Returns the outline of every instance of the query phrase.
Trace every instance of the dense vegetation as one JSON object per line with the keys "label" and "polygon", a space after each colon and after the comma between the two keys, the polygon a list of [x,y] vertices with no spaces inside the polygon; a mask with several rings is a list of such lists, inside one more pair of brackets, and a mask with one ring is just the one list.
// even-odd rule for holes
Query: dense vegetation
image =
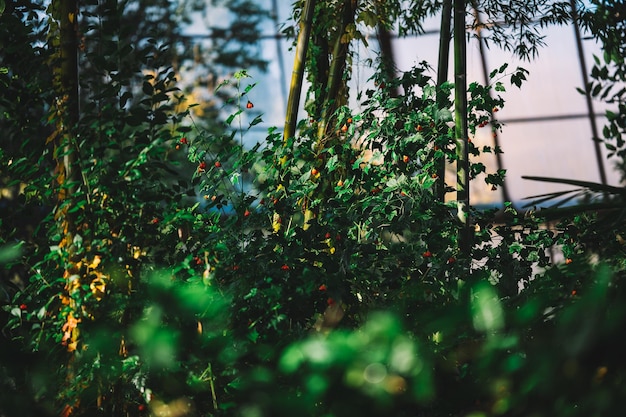
{"label": "dense vegetation", "polygon": [[[475,157],[502,149],[476,146],[470,140],[478,127],[503,128],[491,116],[506,104],[500,95],[508,88],[523,88],[527,70],[500,65],[491,72],[489,85],[463,84],[466,25],[490,27],[485,40],[529,60],[541,53],[542,27],[576,22],[603,46],[604,56],[596,59],[591,83],[580,91],[611,105],[601,141],[622,159],[626,126],[623,11],[619,2],[597,1],[572,13],[570,2],[516,2],[307,0],[294,2],[292,22],[283,31],[294,40],[296,59],[284,129],[269,129],[265,142],[246,148],[244,136],[263,119],[248,94],[256,87],[245,68],[265,65],[254,52],[263,12],[251,0],[221,2],[234,20],[231,29],[213,28],[214,42],[203,51],[192,48],[179,29],[197,2],[121,1],[0,1],[0,105],[1,251],[0,416],[277,416],[298,414],[321,416],[619,416],[626,387],[621,330],[626,322],[624,283],[624,189],[565,179],[555,180],[578,186],[572,201],[567,193],[541,197],[530,211],[518,212],[510,203],[488,212],[470,207],[468,181],[484,181],[497,189],[506,172],[489,172]],[[399,27],[401,36],[419,32],[424,17],[442,13],[442,57],[452,41],[455,49],[455,80],[445,80],[448,62],[439,61],[437,78],[426,62],[398,75],[385,51],[373,65],[375,75],[356,97],[362,112],[350,108],[352,49],[357,42],[367,43],[366,31],[376,30],[382,35]],[[228,69],[230,76],[195,82],[211,92],[211,102],[200,102],[180,87],[180,72],[192,62],[202,62],[211,75]],[[306,76],[305,119],[295,120]],[[456,184],[445,184],[444,170],[456,170]],[[564,206],[559,199],[580,204]]]}

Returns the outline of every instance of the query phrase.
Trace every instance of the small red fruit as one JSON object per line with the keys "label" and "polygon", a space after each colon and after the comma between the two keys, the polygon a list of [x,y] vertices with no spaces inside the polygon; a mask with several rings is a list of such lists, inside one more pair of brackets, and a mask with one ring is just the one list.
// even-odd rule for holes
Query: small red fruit
{"label": "small red fruit", "polygon": [[348,128],[347,124],[344,124],[341,128],[341,130],[343,133],[347,132]]}
{"label": "small red fruit", "polygon": [[254,104],[250,101],[248,99],[246,106],[247,109],[250,109],[254,107]]}
{"label": "small red fruit", "polygon": [[193,258],[193,262],[194,261],[196,265],[201,265],[203,263],[201,258],[197,256]]}
{"label": "small red fruit", "polygon": [[284,265],[281,266],[281,270],[286,271],[288,271],[290,269],[289,265],[284,264]]}
{"label": "small red fruit", "polygon": [[319,172],[316,168],[312,168],[314,169],[311,169],[311,175],[316,176]]}
{"label": "small red fruit", "polygon": [[19,309],[22,310],[22,311],[27,309],[27,305],[25,304],[20,304]]}
{"label": "small red fruit", "polygon": [[416,129],[417,129],[418,132],[420,132],[424,129],[423,128],[420,124],[418,124]]}
{"label": "small red fruit", "polygon": [[410,160],[409,156],[405,155],[403,155],[402,159],[405,164],[409,163]]}
{"label": "small red fruit", "polygon": [[182,137],[179,142],[181,143],[179,144],[187,145],[188,143],[188,139],[186,137]]}
{"label": "small red fruit", "polygon": [[323,292],[327,291],[327,286],[324,284],[322,284],[318,289],[318,290]]}
{"label": "small red fruit", "polygon": [[569,258],[568,257],[565,261],[565,263],[569,265],[569,264],[573,263],[573,259]]}
{"label": "small red fruit", "polygon": [[330,239],[331,237],[331,235],[328,231],[325,235],[325,239]]}
{"label": "small red fruit", "polygon": [[143,404],[139,404],[137,408],[138,408],[139,411],[144,411],[146,408],[147,407]]}
{"label": "small red fruit", "polygon": [[577,292],[576,290],[572,290],[571,293],[572,296],[574,296],[578,293]]}
{"label": "small red fruit", "polygon": [[447,262],[448,264],[452,264],[456,262],[456,259],[454,257],[450,257]]}
{"label": "small red fruit", "polygon": [[432,252],[431,252],[428,250],[426,251],[421,255],[425,258],[429,258],[432,257]]}
{"label": "small red fruit", "polygon": [[152,219],[151,223],[153,224],[157,224],[159,223],[159,219],[155,217],[155,218]]}
{"label": "small red fruit", "polygon": [[348,118],[347,121],[348,124],[350,124],[354,121],[353,120],[352,118]]}
{"label": "small red fruit", "polygon": [[334,305],[335,304],[335,300],[331,298],[328,298],[327,301],[327,305],[330,306]]}
{"label": "small red fruit", "polygon": [[232,266],[232,270],[235,271],[239,270],[240,266],[239,268],[239,265],[236,265],[236,264]]}
{"label": "small red fruit", "polygon": [[201,162],[198,166],[198,171],[200,172],[204,172],[206,169],[206,162],[202,161],[204,162]]}
{"label": "small red fruit", "polygon": [[244,217],[249,217],[251,213],[250,211],[246,209],[244,212]]}
{"label": "small red fruit", "polygon": [[214,165],[216,168],[220,168],[222,165],[220,161],[216,161]]}

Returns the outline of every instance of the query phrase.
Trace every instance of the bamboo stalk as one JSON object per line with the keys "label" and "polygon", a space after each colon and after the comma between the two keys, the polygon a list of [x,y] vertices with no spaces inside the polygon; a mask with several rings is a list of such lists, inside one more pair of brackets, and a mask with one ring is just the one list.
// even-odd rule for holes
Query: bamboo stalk
{"label": "bamboo stalk", "polygon": [[[438,64],[437,79],[437,85],[439,88],[448,80],[449,58],[451,35],[452,5],[452,0],[444,0],[442,10],[440,31]],[[445,157],[437,165],[437,179],[435,189],[438,200],[443,202],[445,198]],[[442,92],[438,92],[438,100],[439,108],[443,107],[444,98],[440,96]]]}
{"label": "bamboo stalk", "polygon": [[458,210],[457,214],[462,225],[459,237],[459,247],[463,255],[469,255],[471,234],[468,216],[470,195],[469,190],[469,156],[467,111],[468,107],[467,98],[467,86],[465,12],[465,0],[454,0],[454,61],[455,83],[455,127],[457,170],[457,182],[456,186]]}
{"label": "bamboo stalk", "polygon": [[301,96],[307,50],[311,32],[313,15],[314,9],[316,4],[316,0],[305,0],[303,11],[300,23],[300,30],[298,37],[290,87],[289,92],[283,137],[285,145],[288,139],[295,135],[299,105]]}
{"label": "bamboo stalk", "polygon": [[338,106],[337,105],[338,94],[346,61],[349,44],[349,39],[345,39],[347,27],[353,20],[353,14],[355,9],[352,5],[353,0],[344,0],[341,26],[339,28],[333,49],[332,60],[329,70],[324,106],[323,106],[321,119],[318,125],[318,146],[322,143],[327,130],[330,118]]}

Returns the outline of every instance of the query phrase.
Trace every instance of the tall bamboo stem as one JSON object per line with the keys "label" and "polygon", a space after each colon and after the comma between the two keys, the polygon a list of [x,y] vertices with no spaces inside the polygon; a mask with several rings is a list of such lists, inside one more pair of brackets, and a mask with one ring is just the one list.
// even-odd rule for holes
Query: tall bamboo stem
{"label": "tall bamboo stem", "polygon": [[467,98],[467,80],[465,14],[465,0],[454,0],[454,62],[455,84],[455,127],[457,170],[457,187],[458,217],[462,225],[459,237],[459,248],[464,255],[468,255],[471,243],[470,223],[468,218],[470,194],[469,189],[469,156],[467,111],[468,107]]}
{"label": "tall bamboo stem", "polygon": [[316,3],[316,0],[305,0],[300,25],[300,30],[297,41],[296,50],[289,92],[283,137],[285,142],[295,135],[299,105],[301,96],[307,50],[311,32],[313,15]]}
{"label": "tall bamboo stem", "polygon": [[[449,58],[451,35],[452,5],[452,0],[444,0],[442,11],[440,30],[439,54],[438,59],[437,86],[440,87],[448,80]],[[442,158],[437,167],[437,173],[436,192],[438,200],[443,202],[445,197],[445,158]],[[441,96],[441,91],[438,94],[438,103],[440,108],[443,107],[444,97]]]}

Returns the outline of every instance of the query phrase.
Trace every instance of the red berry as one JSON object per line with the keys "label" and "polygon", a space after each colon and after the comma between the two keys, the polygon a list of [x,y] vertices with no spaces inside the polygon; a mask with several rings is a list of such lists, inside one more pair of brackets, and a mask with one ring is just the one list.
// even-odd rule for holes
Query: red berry
{"label": "red berry", "polygon": [[20,304],[19,309],[21,310],[25,310],[27,309],[27,305],[25,304]]}
{"label": "red berry", "polygon": [[447,262],[448,264],[452,264],[456,262],[456,259],[454,257],[450,257]]}
{"label": "red berry", "polygon": [[137,408],[138,408],[139,411],[144,411],[146,408],[147,407],[143,404],[139,404]]}
{"label": "red berry", "polygon": [[281,270],[286,271],[288,271],[290,269],[289,265],[284,264],[284,265],[281,266]]}
{"label": "red berry", "polygon": [[335,304],[335,300],[331,298],[328,298],[327,301],[327,305],[330,306],[334,305]]}
{"label": "red berry", "polygon": [[350,124],[354,121],[353,120],[352,118],[348,118],[347,121],[348,124]]}
{"label": "red berry", "polygon": [[193,257],[195,258],[193,259],[196,264],[197,265],[201,265],[202,263],[202,259],[200,257],[196,256],[197,257]]}
{"label": "red berry", "polygon": [[318,289],[318,290],[323,292],[327,291],[327,286],[324,284],[322,284]]}
{"label": "red berry", "polygon": [[239,268],[239,265],[233,265],[232,268],[233,271],[235,271],[239,270],[240,266]]}
{"label": "red berry", "polygon": [[243,217],[247,217],[250,216],[251,212],[250,211],[246,209],[243,215],[245,216]]}
{"label": "red berry", "polygon": [[311,171],[311,175],[315,176],[320,172],[315,168],[313,168]]}
{"label": "red berry", "polygon": [[188,139],[186,137],[182,137],[179,142],[181,143],[179,144],[184,144],[184,145],[188,144]]}
{"label": "red berry", "polygon": [[200,171],[201,172],[206,170],[206,162],[202,161],[204,162],[201,162],[198,166],[198,171]]}
{"label": "red berry", "polygon": [[405,164],[407,164],[410,160],[409,156],[405,155],[403,155],[402,159]]}
{"label": "red berry", "polygon": [[159,223],[159,219],[155,217],[155,218],[152,219],[151,223],[153,224],[157,224]]}
{"label": "red berry", "polygon": [[331,237],[331,235],[328,231],[325,235],[325,239],[330,239]]}
{"label": "red berry", "polygon": [[249,109],[253,108],[254,106],[252,102],[251,101],[247,101],[246,108]]}
{"label": "red berry", "polygon": [[576,290],[572,290],[571,293],[572,296],[574,296],[578,293],[577,292]]}
{"label": "red berry", "polygon": [[214,165],[216,168],[220,168],[222,166],[221,162],[217,161],[216,161]]}
{"label": "red berry", "polygon": [[423,127],[419,124],[418,123],[416,130],[419,132],[423,130]]}
{"label": "red berry", "polygon": [[348,128],[347,124],[344,124],[341,128],[341,130],[343,133],[347,132]]}
{"label": "red berry", "polygon": [[569,258],[568,257],[565,261],[565,263],[569,265],[570,264],[573,262],[573,259]]}
{"label": "red berry", "polygon": [[425,258],[429,258],[432,257],[432,252],[431,252],[428,250],[426,251],[421,255]]}

